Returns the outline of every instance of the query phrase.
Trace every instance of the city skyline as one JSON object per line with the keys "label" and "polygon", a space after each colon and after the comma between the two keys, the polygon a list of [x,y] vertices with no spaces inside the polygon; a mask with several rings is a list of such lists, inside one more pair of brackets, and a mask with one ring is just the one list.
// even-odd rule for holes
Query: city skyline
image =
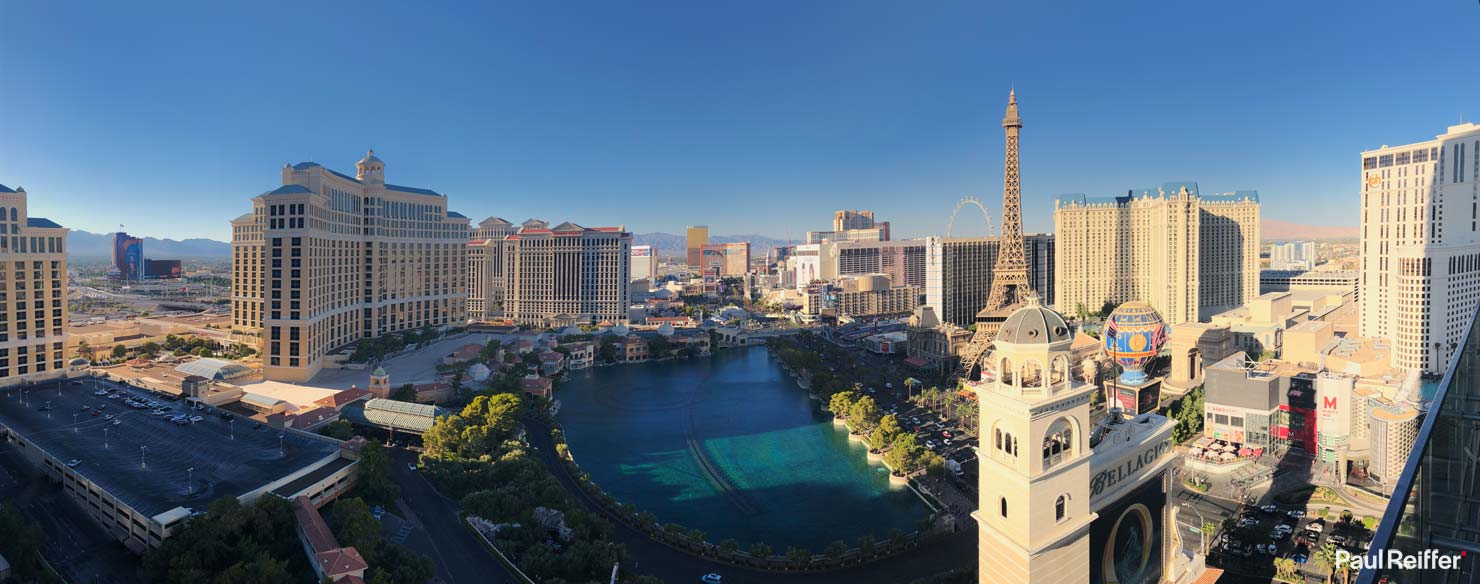
{"label": "city skyline", "polygon": [[[118,12],[104,5],[79,15],[51,5],[8,8],[17,38],[0,60],[15,87],[0,115],[10,141],[0,145],[0,180],[46,194],[31,205],[74,229],[109,233],[117,223],[156,237],[229,239],[228,214],[199,214],[273,189],[256,170],[311,160],[346,173],[366,147],[374,147],[411,173],[405,180],[447,194],[453,208],[471,217],[543,217],[580,207],[577,224],[625,224],[633,233],[677,233],[687,224],[709,224],[713,232],[799,239],[837,208],[868,208],[894,224],[897,239],[940,234],[954,202],[965,195],[993,201],[1002,187],[997,119],[1002,94],[1015,85],[1026,109],[1023,168],[1024,229],[1050,231],[1053,196],[1118,194],[1118,188],[1194,179],[1209,193],[1260,190],[1268,219],[1348,227],[1357,225],[1356,153],[1390,143],[1430,139],[1458,120],[1464,104],[1441,96],[1473,93],[1476,81],[1441,73],[1443,59],[1415,59],[1396,50],[1401,30],[1467,21],[1474,6],[1416,7],[1366,35],[1346,34],[1367,20],[1359,8],[1282,7],[1283,20],[1265,19],[1256,5],[1237,13],[1186,13],[1198,9],[1085,5],[1071,21],[1023,8],[956,7],[929,14],[877,5],[860,6],[845,19],[823,7],[794,8],[781,23],[761,6],[729,9],[645,6],[618,10],[596,6],[511,8],[499,13],[402,14],[397,7],[362,11],[314,7],[284,21],[275,10],[215,8],[204,14],[140,7]],[[1115,32],[1129,26],[1148,30],[1210,17],[1237,35],[1192,35],[1170,52],[1163,37],[1128,38]],[[1435,79],[1437,90],[1413,97],[1352,72],[1400,68],[1410,77]],[[383,19],[441,41],[384,45],[359,32]],[[1056,39],[1008,31],[983,34],[997,18],[1025,25],[1055,21]],[[1290,21],[1304,26],[1300,44],[1259,49],[1257,39],[1278,37]],[[1463,54],[1462,35],[1437,35],[1427,53]],[[1312,219],[1299,213],[1311,203],[1349,210]],[[262,29],[307,40],[297,45],[263,42]],[[293,90],[315,74],[335,81]],[[722,20],[736,25],[699,28],[689,23]],[[1312,66],[1284,66],[1293,51]],[[128,45],[125,58],[99,48]],[[318,29],[324,18],[347,26]],[[112,204],[107,215],[85,211]]]}

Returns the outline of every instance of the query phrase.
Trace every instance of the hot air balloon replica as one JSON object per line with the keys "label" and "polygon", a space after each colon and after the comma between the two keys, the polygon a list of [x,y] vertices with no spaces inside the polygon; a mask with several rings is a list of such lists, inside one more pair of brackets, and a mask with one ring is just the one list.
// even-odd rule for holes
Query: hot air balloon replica
{"label": "hot air balloon replica", "polygon": [[1123,304],[1113,311],[1106,323],[1104,333],[1105,349],[1122,369],[1118,382],[1131,385],[1141,385],[1149,379],[1144,369],[1147,363],[1156,356],[1166,343],[1168,336],[1167,326],[1153,308],[1143,302],[1133,301]]}

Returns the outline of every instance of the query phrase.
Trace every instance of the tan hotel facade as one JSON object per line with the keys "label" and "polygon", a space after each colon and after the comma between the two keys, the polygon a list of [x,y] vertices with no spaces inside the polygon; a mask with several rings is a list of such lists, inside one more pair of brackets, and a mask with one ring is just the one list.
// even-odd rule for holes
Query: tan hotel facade
{"label": "tan hotel facade", "polygon": [[1109,301],[1117,304],[1134,300],[1146,301],[1171,325],[1194,321],[1238,306],[1259,295],[1259,233],[1260,207],[1257,192],[1243,191],[1221,195],[1200,195],[1196,183],[1168,183],[1158,188],[1133,191],[1122,197],[1059,196],[1055,202],[1055,288],[1054,305],[1066,314],[1075,314],[1080,306],[1092,313]]}
{"label": "tan hotel facade", "polygon": [[[473,244],[499,248],[502,260],[503,316],[522,324],[534,326],[567,326],[579,324],[626,323],[630,283],[632,234],[623,227],[584,227],[567,221],[551,228],[543,221],[531,219],[496,244],[474,242]],[[484,270],[499,270],[485,261]]]}
{"label": "tan hotel facade", "polygon": [[322,370],[326,355],[357,342],[394,332],[459,325],[466,323],[468,218],[448,210],[447,197],[430,190],[385,183],[383,162],[371,152],[358,162],[354,178],[310,162],[284,166],[281,172],[282,187],[253,198],[253,211],[233,221],[233,329],[260,333],[264,376],[269,380],[306,381]]}
{"label": "tan hotel facade", "polygon": [[22,188],[12,189],[0,184],[0,235],[0,262],[0,387],[56,377],[65,374],[68,281],[66,243],[69,230],[47,219],[29,216],[27,210],[27,192]]}
{"label": "tan hotel facade", "polygon": [[1436,374],[1443,373],[1480,300],[1480,173],[1480,124],[1466,123],[1453,126],[1431,140],[1361,152],[1360,331],[1363,337],[1387,339],[1393,341],[1392,365],[1401,369]]}

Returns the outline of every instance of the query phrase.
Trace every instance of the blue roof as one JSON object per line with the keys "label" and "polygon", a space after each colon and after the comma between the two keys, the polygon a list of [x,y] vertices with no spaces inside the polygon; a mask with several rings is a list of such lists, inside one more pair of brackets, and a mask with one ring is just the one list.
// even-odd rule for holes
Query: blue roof
{"label": "blue roof", "polygon": [[44,228],[61,228],[62,226],[46,218],[30,217],[27,220],[27,227]]}
{"label": "blue roof", "polygon": [[301,185],[292,184],[280,187],[268,193],[272,195],[287,194],[314,194],[311,190]]}
{"label": "blue roof", "polygon": [[333,170],[323,166],[315,162],[307,161],[309,162],[302,162],[292,165],[292,169],[301,171],[313,168],[321,168],[341,178],[357,183],[360,181],[353,177]]}
{"label": "blue roof", "polygon": [[390,184],[385,184],[385,188],[388,190],[418,194],[437,196],[441,196],[440,194],[431,190],[405,186]]}
{"label": "blue roof", "polygon": [[448,217],[453,218],[467,218],[467,217],[457,212],[449,211],[448,213]]}
{"label": "blue roof", "polygon": [[0,193],[14,193],[15,191],[9,188],[2,184],[0,184]]}

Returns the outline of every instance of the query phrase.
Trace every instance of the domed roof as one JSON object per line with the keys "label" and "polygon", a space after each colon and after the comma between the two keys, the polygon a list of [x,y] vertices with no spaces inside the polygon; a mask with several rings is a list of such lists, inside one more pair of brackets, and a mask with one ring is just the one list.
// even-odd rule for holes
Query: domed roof
{"label": "domed roof", "polygon": [[369,149],[366,156],[356,163],[356,166],[374,164],[384,164],[382,160],[375,156],[373,149]]}
{"label": "domed roof", "polygon": [[372,372],[372,376],[381,377],[387,376],[387,372],[385,371],[383,367],[377,367],[377,369]]}
{"label": "domed roof", "polygon": [[1000,327],[995,341],[1018,344],[1046,344],[1072,340],[1073,334],[1063,316],[1052,310],[1035,303],[1030,304],[1012,313]]}

